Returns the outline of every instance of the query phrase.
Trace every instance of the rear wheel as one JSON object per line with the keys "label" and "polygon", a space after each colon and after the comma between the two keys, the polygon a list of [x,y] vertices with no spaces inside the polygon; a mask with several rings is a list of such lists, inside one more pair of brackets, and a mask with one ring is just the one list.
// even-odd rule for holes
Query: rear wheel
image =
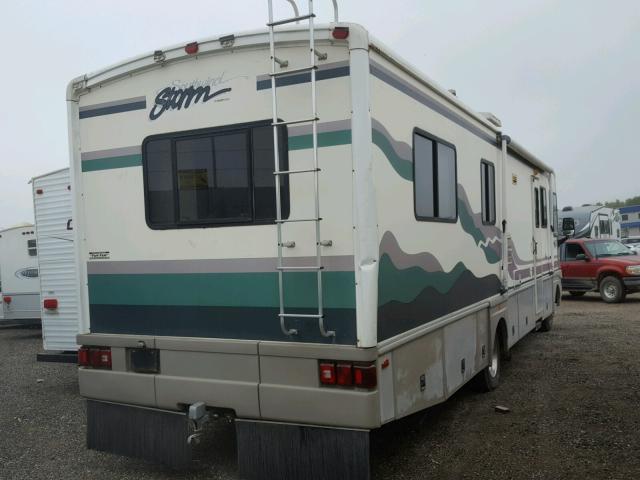
{"label": "rear wheel", "polygon": [[583,291],[569,291],[570,295],[574,297],[581,297],[585,295],[587,293]]}
{"label": "rear wheel", "polygon": [[602,300],[608,303],[618,303],[623,301],[626,296],[626,293],[623,287],[622,283],[619,278],[612,276],[607,276],[601,280],[599,289]]}
{"label": "rear wheel", "polygon": [[482,391],[487,392],[494,390],[498,387],[500,381],[501,369],[501,361],[502,345],[497,331],[494,341],[488,366],[475,376],[474,381],[476,388]]}

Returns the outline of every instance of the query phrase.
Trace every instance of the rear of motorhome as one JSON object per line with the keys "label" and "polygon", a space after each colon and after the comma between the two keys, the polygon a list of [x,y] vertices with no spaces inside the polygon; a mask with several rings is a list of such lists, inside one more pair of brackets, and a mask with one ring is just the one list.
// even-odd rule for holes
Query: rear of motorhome
{"label": "rear of motorhome", "polygon": [[2,299],[3,323],[14,323],[27,324],[40,322],[38,264],[38,251],[34,225],[26,223],[0,231],[0,269],[2,289]]}
{"label": "rear of motorhome", "polygon": [[[67,93],[79,276],[81,281],[80,392],[87,400],[88,447],[178,464],[189,458],[187,439],[196,439],[206,415],[231,417],[236,423],[239,468],[242,478],[314,478],[369,478],[369,431],[443,401],[472,379],[487,390],[498,386],[502,361],[516,342],[534,329],[549,330],[560,291],[554,221],[555,178],[552,169],[503,133],[498,118],[477,113],[393,54],[355,23],[283,28],[276,21],[266,30],[224,36],[155,51],[72,81]],[[143,441],[154,432],[154,444]]]}
{"label": "rear of motorhome", "polygon": [[32,178],[34,210],[36,226],[36,234],[38,249],[43,347],[46,353],[39,355],[39,359],[55,359],[59,361],[64,359],[64,355],[50,356],[57,352],[75,352],[77,348],[76,339],[79,329],[78,290],[72,216],[72,201],[71,184],[69,168],[65,168]]}

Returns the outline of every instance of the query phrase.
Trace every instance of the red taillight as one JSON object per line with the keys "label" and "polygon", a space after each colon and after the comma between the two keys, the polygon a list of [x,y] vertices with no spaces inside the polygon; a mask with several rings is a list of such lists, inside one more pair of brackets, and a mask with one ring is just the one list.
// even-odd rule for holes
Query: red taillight
{"label": "red taillight", "polygon": [[58,308],[58,300],[56,299],[44,299],[43,304],[44,308],[48,310],[54,310]]}
{"label": "red taillight", "polygon": [[89,365],[89,355],[90,349],[87,347],[81,347],[78,351],[78,365],[84,367],[88,367]]}
{"label": "red taillight", "polygon": [[320,382],[325,385],[336,385],[336,373],[335,364],[331,362],[321,362],[320,365],[319,375],[320,377]]}
{"label": "red taillight", "polygon": [[376,387],[377,383],[376,367],[374,363],[369,365],[354,365],[354,385],[357,387],[370,389]]}
{"label": "red taillight", "polygon": [[112,367],[111,351],[110,347],[81,347],[78,352],[78,365],[84,367],[111,369]]}
{"label": "red taillight", "polygon": [[185,46],[185,52],[190,55],[198,53],[199,49],[199,44],[196,42],[191,42]]}
{"label": "red taillight", "polygon": [[353,380],[352,365],[349,363],[337,363],[336,374],[337,384],[343,386],[353,386]]}
{"label": "red taillight", "polygon": [[354,387],[366,389],[374,389],[377,385],[377,369],[375,363],[358,363],[343,361],[334,362],[332,361],[321,361],[319,364],[319,380],[322,385],[335,385],[343,387]]}
{"label": "red taillight", "polygon": [[4,295],[3,300],[6,304],[10,304],[12,300],[12,297],[10,296],[5,296]]}
{"label": "red taillight", "polygon": [[332,32],[332,35],[334,39],[343,40],[347,39],[349,35],[349,28],[347,27],[335,27]]}

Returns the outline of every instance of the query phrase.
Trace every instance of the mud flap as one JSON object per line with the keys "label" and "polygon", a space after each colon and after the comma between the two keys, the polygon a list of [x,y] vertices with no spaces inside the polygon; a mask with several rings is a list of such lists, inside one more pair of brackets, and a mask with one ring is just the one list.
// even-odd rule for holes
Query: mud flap
{"label": "mud flap", "polygon": [[183,413],[166,411],[98,401],[87,400],[87,447],[90,449],[139,458],[166,465],[172,468],[179,469],[187,467],[191,460],[191,448],[187,443],[187,438],[190,432],[187,416]]}
{"label": "mud flap", "polygon": [[365,430],[336,429],[244,420],[236,420],[236,428],[238,452],[238,469],[241,478],[249,480],[276,479],[335,480],[347,479],[352,480],[370,480],[369,449],[369,432]]}

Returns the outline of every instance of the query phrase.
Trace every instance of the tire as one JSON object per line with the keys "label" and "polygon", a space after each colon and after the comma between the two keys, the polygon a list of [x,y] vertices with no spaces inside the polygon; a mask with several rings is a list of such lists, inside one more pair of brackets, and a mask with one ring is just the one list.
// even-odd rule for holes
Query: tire
{"label": "tire", "polygon": [[542,332],[549,332],[552,328],[554,319],[554,315],[551,315],[543,320],[540,327],[539,331]]}
{"label": "tire", "polygon": [[607,276],[602,279],[599,286],[599,289],[602,300],[608,303],[619,303],[625,300],[626,294],[620,279],[614,276]]}
{"label": "tire", "polygon": [[585,295],[587,293],[583,291],[569,291],[570,295],[574,297],[581,297]]}
{"label": "tire", "polygon": [[502,357],[502,343],[497,331],[493,345],[493,349],[491,353],[489,365],[476,375],[474,379],[474,386],[479,390],[483,392],[487,392],[495,390],[499,386],[501,373]]}

